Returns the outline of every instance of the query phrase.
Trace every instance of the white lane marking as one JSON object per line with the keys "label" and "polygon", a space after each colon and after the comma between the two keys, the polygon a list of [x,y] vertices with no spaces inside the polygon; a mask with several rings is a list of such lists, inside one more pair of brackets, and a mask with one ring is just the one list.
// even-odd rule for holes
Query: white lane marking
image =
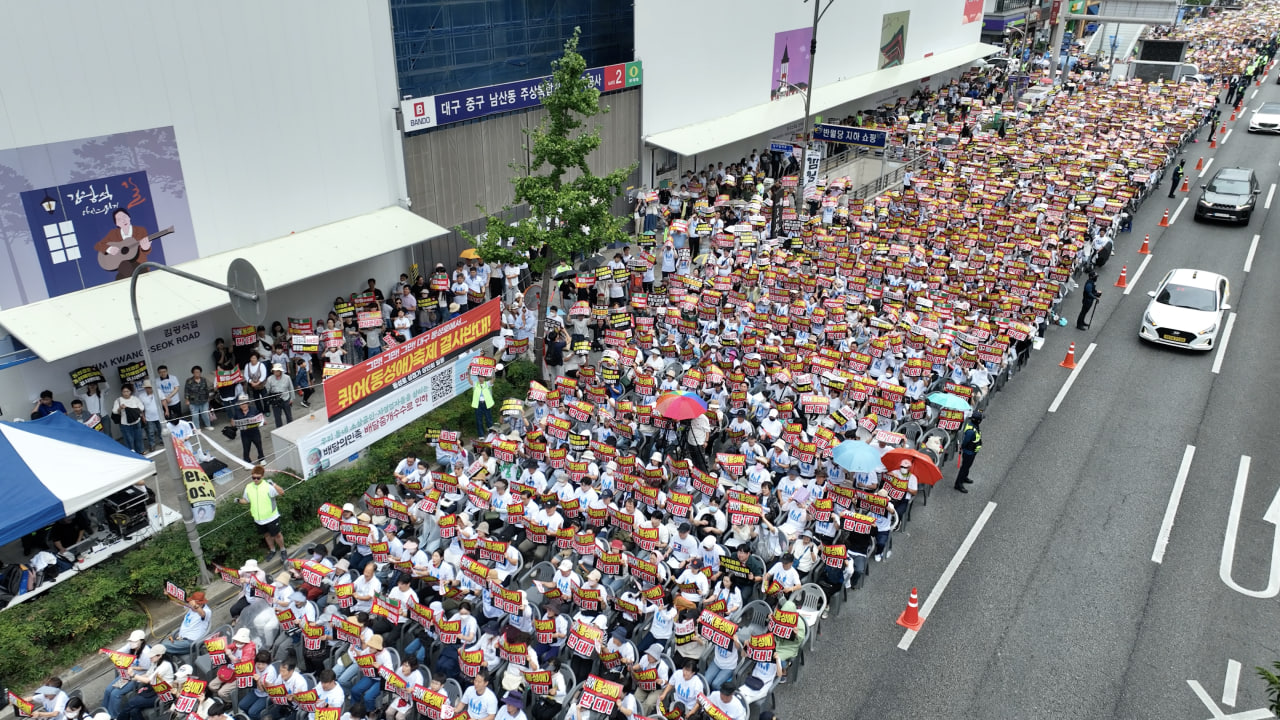
{"label": "white lane marking", "polygon": [[1272,200],[1276,190],[1276,184],[1274,183],[1270,185],[1270,186],[1264,205],[1264,209],[1269,209],[1271,205]]}
{"label": "white lane marking", "polygon": [[[940,577],[919,609],[920,619],[925,620],[929,616],[933,607],[937,602],[968,553],[982,530],[997,506],[995,502],[988,503],[974,524]],[[918,633],[914,630],[906,630],[897,647],[902,650],[908,650]]]}
{"label": "white lane marking", "polygon": [[1280,492],[1276,493],[1263,516],[1263,521],[1273,525],[1273,545],[1268,585],[1261,591],[1249,590],[1241,586],[1232,579],[1232,570],[1241,515],[1251,461],[1251,456],[1242,455],[1232,498],[1220,564],[1220,579],[1230,588],[1248,597],[1266,599],[1280,595],[1280,553]]}
{"label": "white lane marking", "polygon": [[1228,128],[1226,133],[1223,135],[1222,139],[1219,144],[1221,145],[1226,143],[1233,131],[1233,128]]}
{"label": "white lane marking", "polygon": [[1059,406],[1069,391],[1087,361],[1096,347],[1096,343],[1091,343],[1085,351],[1080,360],[1072,371],[1052,403],[1048,409],[1050,413],[1056,412]]}
{"label": "white lane marking", "polygon": [[1250,98],[1251,99],[1255,98],[1259,91],[1259,88],[1255,88],[1251,93]]}
{"label": "white lane marking", "polygon": [[1215,358],[1211,368],[1211,372],[1219,375],[1225,353],[1236,318],[1236,312],[1232,311],[1229,315],[1225,325],[1222,329],[1221,337],[1217,349]]}
{"label": "white lane marking", "polygon": [[1250,272],[1252,264],[1260,237],[1260,235],[1255,234],[1252,239],[1247,255],[1244,266],[1244,272]]}
{"label": "white lane marking", "polygon": [[1128,295],[1136,286],[1138,280],[1153,256],[1154,255],[1149,254],[1144,257],[1142,262],[1132,276],[1127,281],[1127,286],[1122,295]]}
{"label": "white lane marking", "polygon": [[1152,557],[1154,563],[1161,564],[1166,550],[1190,468],[1196,449],[1194,445],[1187,445],[1175,481],[1160,528]]}
{"label": "white lane marking", "polygon": [[1199,682],[1194,680],[1187,680],[1188,685],[1200,700],[1211,713],[1211,720],[1261,720],[1275,717],[1267,708],[1261,708],[1233,713],[1228,715],[1219,708]]}
{"label": "white lane marking", "polygon": [[1170,218],[1169,223],[1170,226],[1176,222],[1181,212],[1188,202],[1189,198],[1183,197],[1176,209]]}
{"label": "white lane marking", "polygon": [[1206,162],[1204,166],[1199,175],[1200,178],[1203,178],[1207,173],[1210,167],[1214,161],[1214,157],[1210,157]]}
{"label": "white lane marking", "polygon": [[1234,707],[1236,703],[1237,693],[1241,667],[1241,662],[1229,658],[1227,672],[1225,678],[1222,700],[1223,704],[1229,706]]}

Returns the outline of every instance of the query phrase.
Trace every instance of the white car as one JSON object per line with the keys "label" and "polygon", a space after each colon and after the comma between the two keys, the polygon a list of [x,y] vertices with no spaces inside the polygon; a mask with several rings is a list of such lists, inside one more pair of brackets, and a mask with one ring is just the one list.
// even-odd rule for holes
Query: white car
{"label": "white car", "polygon": [[1223,313],[1228,310],[1229,282],[1225,276],[1202,270],[1179,268],[1170,271],[1161,281],[1157,290],[1148,293],[1151,299],[1144,314],[1139,333],[1141,340],[1198,350],[1207,351],[1214,347],[1223,322]]}
{"label": "white car", "polygon": [[1248,128],[1248,132],[1268,132],[1275,133],[1280,132],[1280,102],[1266,102],[1261,105],[1258,110],[1254,112],[1250,120]]}

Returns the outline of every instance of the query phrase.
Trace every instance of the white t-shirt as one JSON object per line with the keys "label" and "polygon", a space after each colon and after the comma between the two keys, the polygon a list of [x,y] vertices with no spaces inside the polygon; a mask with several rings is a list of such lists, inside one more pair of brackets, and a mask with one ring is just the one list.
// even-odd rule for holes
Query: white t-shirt
{"label": "white t-shirt", "polygon": [[477,696],[474,687],[469,687],[463,694],[461,701],[466,707],[470,717],[475,719],[484,718],[496,714],[498,707],[498,700],[492,690],[486,687],[483,695]]}
{"label": "white t-shirt", "polygon": [[695,706],[699,695],[705,692],[706,688],[701,678],[696,673],[690,678],[686,679],[683,672],[678,672],[671,680],[672,693],[674,700],[690,708]]}

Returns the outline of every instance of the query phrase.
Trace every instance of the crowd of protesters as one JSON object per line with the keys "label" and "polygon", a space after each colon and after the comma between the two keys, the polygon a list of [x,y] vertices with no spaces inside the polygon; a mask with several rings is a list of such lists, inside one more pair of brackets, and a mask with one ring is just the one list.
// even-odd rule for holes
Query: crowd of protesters
{"label": "crowd of protesters", "polygon": [[[851,117],[851,123],[886,129],[914,154],[900,188],[865,199],[843,179],[822,180],[794,209],[795,162],[770,153],[686,174],[675,189],[639,195],[636,244],[568,268],[548,305],[542,348],[547,380],[495,418],[477,413],[478,437],[468,441],[455,427],[435,430],[359,500],[317,509],[333,536],[290,559],[272,576],[254,559],[220,573],[242,589],[228,626],[213,628],[203,592],[190,593],[182,627],[160,645],[135,636],[121,651],[121,678],[102,699],[109,717],[142,720],[150,707],[182,702],[183,679],[205,678],[188,700],[200,718],[217,718],[237,707],[253,720],[342,709],[350,718],[468,717],[504,720],[650,716],[742,719],[798,674],[817,626],[893,552],[893,538],[941,475],[937,466],[957,452],[965,459],[954,487],[961,492],[981,443],[981,409],[1027,358],[1080,271],[1092,269],[1121,226],[1212,116],[1228,84],[1114,82],[1080,62],[1047,103],[1021,103],[1017,78],[1000,66],[971,70],[953,82]],[[328,365],[348,365],[495,296],[504,298],[503,330],[493,353],[504,363],[532,353],[538,318],[518,296],[528,268],[463,265],[397,285],[388,304],[372,282],[360,298],[339,299],[325,329],[341,331]],[[1261,56],[1263,75],[1275,46],[1271,36],[1214,15],[1196,23],[1196,52],[1247,68]],[[375,338],[359,327],[361,306],[381,305]],[[239,363],[250,403],[272,391]],[[698,411],[676,415],[677,396]],[[1211,38],[1215,21],[1232,40]]]}

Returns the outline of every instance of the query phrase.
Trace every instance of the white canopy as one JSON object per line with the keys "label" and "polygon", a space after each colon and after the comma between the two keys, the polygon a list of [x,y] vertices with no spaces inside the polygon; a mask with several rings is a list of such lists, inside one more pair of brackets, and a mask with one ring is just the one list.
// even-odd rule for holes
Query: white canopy
{"label": "white canopy", "polygon": [[[647,144],[667,149],[685,156],[691,156],[771,132],[803,117],[805,100],[801,94],[791,96],[745,109],[724,117],[662,132],[645,138]],[[958,67],[999,51],[998,47],[981,43],[975,43],[913,62],[869,73],[818,88],[812,93],[811,112],[815,115],[891,88]]]}
{"label": "white canopy", "polygon": [[[368,258],[398,250],[448,233],[445,229],[401,207],[391,207],[240,249],[203,258],[176,266],[185,271],[224,283],[229,265],[234,258],[245,258],[254,265],[268,291]],[[129,281],[118,281],[0,312],[0,324],[47,363],[66,358],[136,335],[129,307]],[[139,303],[149,298],[143,327],[162,327],[228,304],[227,293],[166,273],[154,272],[138,278]],[[113,312],[97,312],[102,308],[115,308]]]}

